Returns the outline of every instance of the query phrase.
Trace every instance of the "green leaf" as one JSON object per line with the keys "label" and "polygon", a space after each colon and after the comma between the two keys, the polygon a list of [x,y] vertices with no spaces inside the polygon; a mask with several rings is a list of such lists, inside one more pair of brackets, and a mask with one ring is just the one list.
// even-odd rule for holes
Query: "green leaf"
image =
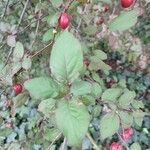
{"label": "green leaf", "polygon": [[24,53],[24,48],[22,44],[23,43],[17,42],[15,48],[13,52],[13,59],[15,62],[18,61],[23,57]]}
{"label": "green leaf", "polygon": [[21,107],[21,106],[25,104],[28,99],[28,97],[29,97],[27,93],[22,93],[20,94],[15,97],[14,98],[13,100],[15,108]]}
{"label": "green leaf", "polygon": [[89,95],[84,95],[84,97],[83,95],[81,99],[83,103],[83,104],[87,105],[87,106],[92,104],[93,106],[95,103],[95,98],[93,96]]}
{"label": "green leaf", "polygon": [[125,128],[130,127],[133,123],[133,117],[132,113],[121,111],[119,111],[119,115],[121,119],[121,123],[124,129]]}
{"label": "green leaf", "polygon": [[85,33],[89,36],[95,35],[97,31],[97,27],[92,25],[88,25],[87,27],[83,28],[84,33]]}
{"label": "green leaf", "polygon": [[95,82],[96,83],[93,83],[92,87],[92,91],[91,92],[95,97],[99,98],[100,97],[102,93],[102,89],[100,85],[99,84]]}
{"label": "green leaf", "polygon": [[141,150],[141,145],[140,147],[139,143],[134,143],[130,146],[130,150]]}
{"label": "green leaf", "polygon": [[44,33],[43,37],[43,41],[46,42],[47,42],[53,38],[53,29],[50,29]]}
{"label": "green leaf", "polygon": [[82,142],[82,140],[84,137],[87,131],[90,119],[88,112],[83,104],[79,104],[74,101],[67,102],[67,100],[64,100],[60,102],[56,111],[56,122],[58,127],[63,133],[66,137],[69,143],[69,145],[79,146]]}
{"label": "green leaf", "polygon": [[102,78],[100,78],[99,74],[98,74],[94,72],[92,72],[92,78],[102,86],[102,90],[103,88],[104,90],[105,86],[104,82]]}
{"label": "green leaf", "polygon": [[52,141],[56,138],[61,134],[60,130],[56,128],[49,128],[47,126],[44,132],[44,139],[49,140],[47,141]]}
{"label": "green leaf", "polygon": [[51,13],[47,18],[47,22],[50,27],[54,27],[58,22],[59,14],[54,12],[49,12]]}
{"label": "green leaf", "polygon": [[27,89],[31,95],[32,96],[37,99],[42,99],[51,98],[49,97],[53,98],[57,96],[59,91],[58,86],[55,81],[48,77],[38,77],[40,78],[36,78],[26,81],[24,84],[25,89]]}
{"label": "green leaf", "polygon": [[90,93],[91,93],[91,84],[89,82],[85,81],[78,80],[74,82],[73,83],[70,90],[71,90],[71,93],[75,96],[84,95]]}
{"label": "green leaf", "polygon": [[95,56],[101,60],[106,60],[107,58],[107,54],[101,50],[94,50],[93,52]]}
{"label": "green leaf", "polygon": [[63,0],[51,0],[51,2],[54,7],[59,7],[62,3],[63,5]]}
{"label": "green leaf", "polygon": [[100,59],[95,56],[92,56],[91,58],[91,62],[88,68],[90,69],[88,70],[96,70],[94,71],[101,70],[105,72],[103,73],[106,73],[110,71],[111,69],[111,67],[105,63]]}
{"label": "green leaf", "polygon": [[139,110],[140,111],[134,111],[133,113],[134,121],[140,128],[142,126],[143,118],[144,120],[145,113]]}
{"label": "green leaf", "polygon": [[110,32],[111,31],[123,31],[127,30],[136,24],[137,20],[137,18],[139,15],[139,10],[137,9],[136,9],[129,11],[125,11],[121,12],[121,13],[117,18],[113,19],[113,20],[109,25]]}
{"label": "green leaf", "polygon": [[63,32],[62,33],[57,39],[52,49],[50,60],[50,65],[51,71],[53,75],[58,81],[65,82],[69,81],[71,82],[76,78],[78,77],[79,73],[83,66],[83,51],[82,53],[80,42],[70,33],[67,30]]}
{"label": "green leaf", "polygon": [[118,97],[121,95],[122,91],[122,89],[118,88],[113,88],[105,90],[103,94],[102,95],[102,100],[107,101],[113,101],[113,102],[117,101]]}
{"label": "green leaf", "polygon": [[93,117],[99,117],[100,114],[102,110],[102,106],[98,105],[96,105],[93,110],[92,113]]}
{"label": "green leaf", "polygon": [[0,137],[5,137],[11,134],[13,130],[9,128],[3,128],[5,129],[0,129]]}
{"label": "green leaf", "polygon": [[122,95],[120,97],[118,101],[119,101],[120,106],[124,108],[125,107],[129,106],[132,102],[134,99],[136,95],[137,94],[133,91],[129,91],[127,88]]}
{"label": "green leaf", "polygon": [[100,131],[102,139],[104,139],[113,135],[119,130],[120,123],[118,115],[113,113],[109,113],[105,115],[104,115],[101,120],[100,125]]}
{"label": "green leaf", "polygon": [[[21,63],[19,62],[15,62],[11,64],[12,66],[11,65],[11,70],[9,70],[11,75],[13,76],[14,75],[21,69]],[[7,71],[7,73],[8,73],[8,72]]]}
{"label": "green leaf", "polygon": [[51,98],[44,100],[42,100],[38,107],[38,110],[43,113],[46,117],[51,117],[52,112],[56,109],[55,108],[56,100]]}
{"label": "green leaf", "polygon": [[135,109],[144,108],[144,106],[143,102],[138,100],[134,100],[132,103],[132,105]]}
{"label": "green leaf", "polygon": [[32,64],[32,62],[31,58],[26,56],[26,58],[25,56],[22,63],[22,67],[26,70],[30,69]]}

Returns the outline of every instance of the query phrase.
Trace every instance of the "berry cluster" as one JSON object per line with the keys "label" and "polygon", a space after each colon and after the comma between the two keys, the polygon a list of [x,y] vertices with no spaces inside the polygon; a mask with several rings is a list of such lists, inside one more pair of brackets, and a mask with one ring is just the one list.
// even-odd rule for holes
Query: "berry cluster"
{"label": "berry cluster", "polygon": [[[133,129],[131,128],[126,128],[125,130],[124,128],[121,134],[121,136],[124,141],[128,141],[131,137],[133,134]],[[111,144],[109,148],[109,150],[122,150],[122,148],[121,144],[118,143],[118,142],[115,142],[111,143]]]}
{"label": "berry cluster", "polygon": [[131,128],[128,128],[124,129],[121,135],[121,136],[124,141],[128,141],[131,137],[133,134],[133,129]]}

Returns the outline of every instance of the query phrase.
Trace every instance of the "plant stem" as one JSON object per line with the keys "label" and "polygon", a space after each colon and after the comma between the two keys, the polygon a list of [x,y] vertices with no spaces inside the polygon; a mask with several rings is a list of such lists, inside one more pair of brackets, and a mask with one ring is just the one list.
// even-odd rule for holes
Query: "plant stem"
{"label": "plant stem", "polygon": [[118,132],[117,134],[120,140],[126,149],[127,150],[129,150],[129,148],[127,144],[122,138]]}
{"label": "plant stem", "polygon": [[32,59],[34,57],[39,55],[40,53],[41,55],[41,51],[42,52],[47,48],[53,44],[53,41],[51,41],[51,42],[39,51],[32,55],[31,58]]}
{"label": "plant stem", "polygon": [[50,150],[51,147],[56,141],[57,140],[61,137],[62,133],[58,134],[49,146],[47,150]]}
{"label": "plant stem", "polygon": [[60,150],[66,150],[67,148],[67,139],[65,137],[64,140],[61,146]]}
{"label": "plant stem", "polygon": [[10,0],[7,0],[7,1],[4,13],[2,17],[2,19],[5,15],[7,11],[8,5]]}
{"label": "plant stem", "polygon": [[[35,33],[35,37],[31,44],[30,49],[31,49],[36,40],[36,36],[37,38],[39,28],[40,22],[41,8],[38,14],[38,19],[36,28]],[[42,2],[39,0],[39,4],[40,3]]]}
{"label": "plant stem", "polygon": [[20,25],[24,15],[26,9],[29,2],[29,0],[27,0],[25,4],[24,8],[22,12],[19,20],[18,27],[18,29]]}
{"label": "plant stem", "polygon": [[92,144],[94,149],[96,150],[100,150],[100,149],[94,140],[91,136],[90,133],[87,133],[86,135]]}

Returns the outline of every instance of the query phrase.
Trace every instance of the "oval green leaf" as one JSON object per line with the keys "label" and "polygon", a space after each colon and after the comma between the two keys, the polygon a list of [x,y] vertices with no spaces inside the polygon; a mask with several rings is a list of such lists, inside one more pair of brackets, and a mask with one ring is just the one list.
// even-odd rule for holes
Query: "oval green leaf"
{"label": "oval green leaf", "polygon": [[59,91],[58,85],[57,85],[55,81],[48,77],[38,77],[40,78],[36,78],[26,81],[24,84],[25,89],[27,89],[29,91],[30,95],[37,99],[41,99],[52,98],[57,96]]}
{"label": "oval green leaf", "polygon": [[67,81],[71,82],[79,75],[79,71],[82,69],[83,65],[83,51],[82,53],[80,42],[74,37],[72,33],[70,33],[66,30],[67,31],[62,32],[60,36],[57,39],[54,45],[53,46],[50,59],[50,65],[51,71],[53,75],[58,81],[63,82],[67,82]]}
{"label": "oval green leaf", "polygon": [[77,146],[78,147],[82,143],[82,139],[83,139],[87,131],[89,124],[90,119],[89,114],[86,108],[83,104],[79,104],[75,102],[67,102],[67,100],[64,100],[60,102],[56,111],[56,122],[58,127],[63,133],[66,137],[68,141],[69,145]]}
{"label": "oval green leaf", "polygon": [[100,125],[100,130],[101,138],[104,139],[113,135],[119,130],[120,125],[119,116],[117,114],[111,113],[107,113],[109,114],[104,115],[101,120]]}
{"label": "oval green leaf", "polygon": [[113,20],[109,25],[109,30],[112,31],[123,31],[127,30],[136,24],[137,20],[137,18],[139,15],[139,10],[137,9],[133,9],[135,10],[127,11],[123,11],[117,18],[113,19]]}

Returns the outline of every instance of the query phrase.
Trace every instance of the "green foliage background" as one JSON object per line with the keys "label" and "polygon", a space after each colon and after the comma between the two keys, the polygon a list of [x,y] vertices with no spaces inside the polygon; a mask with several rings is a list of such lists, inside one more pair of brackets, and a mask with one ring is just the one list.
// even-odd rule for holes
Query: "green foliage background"
{"label": "green foliage background", "polygon": [[[53,76],[58,80],[62,81],[58,75],[62,68],[60,65],[58,70],[50,70],[49,63],[50,52],[52,48],[51,45],[47,46],[52,41],[58,18],[64,7],[62,3],[67,6],[68,0],[53,0],[49,1],[35,0],[29,1],[24,13],[23,12],[27,1],[9,0],[2,0],[0,3],[0,14],[1,18],[0,23],[0,77],[4,77],[4,80],[0,80],[0,149],[19,150],[22,148],[26,150],[45,150],[49,148],[51,150],[60,149],[64,140],[62,134],[59,129],[55,128],[57,122],[60,126],[58,127],[63,130],[66,137],[71,139],[70,143],[75,141],[78,145],[78,138],[80,141],[80,135],[76,134],[76,139],[67,133],[66,126],[63,126],[63,119],[70,110],[75,110],[74,114],[79,113],[84,114],[84,118],[79,119],[79,123],[83,124],[74,130],[86,130],[86,126],[89,121],[89,117],[86,113],[86,110],[82,111],[83,106],[78,106],[78,104],[70,103],[71,109],[65,105],[66,111],[64,110],[63,105],[59,104],[60,110],[57,110],[56,123],[53,113],[55,109],[56,102],[54,99],[60,97],[68,91],[67,87],[60,84],[59,89],[56,82],[49,78],[51,71]],[[150,146],[150,119],[149,115],[150,111],[150,30],[150,5],[148,1],[138,1],[136,8],[143,8],[144,13],[139,16],[136,14],[130,13],[131,22],[124,27],[128,30],[121,32],[111,32],[107,30],[107,26],[114,30],[122,30],[123,27],[114,26],[111,22],[114,17],[119,16],[121,9],[118,5],[118,1],[102,1],[94,0],[90,3],[81,0],[73,2],[68,11],[72,15],[72,20],[70,30],[81,43],[81,48],[83,51],[83,57],[90,59],[90,64],[87,69],[85,65],[80,72],[81,76],[79,80],[72,85],[71,92],[80,97],[83,103],[87,106],[90,113],[91,121],[88,129],[92,137],[99,147],[101,149],[107,150],[111,141],[118,141],[118,137],[115,133],[118,128],[107,134],[109,138],[105,139],[107,133],[100,135],[101,128],[100,123],[105,112],[109,111],[109,108],[104,109],[104,104],[99,104],[98,99],[102,94],[102,99],[107,100],[108,94],[104,95],[104,91],[109,88],[119,86],[136,92],[136,99],[145,103],[141,106],[141,110],[147,114],[140,126],[134,123],[134,136],[128,141],[129,146],[136,141],[140,144],[142,150],[149,150]],[[14,93],[11,86],[13,82],[17,82],[24,83],[25,88],[30,92],[30,97],[27,91],[17,96]],[[80,62],[83,58],[80,54],[80,44],[76,40],[75,45],[79,52],[72,55],[78,56],[78,64],[73,75],[78,76],[77,73],[82,65]],[[82,149],[92,150],[92,144],[86,136],[82,144]],[[61,56],[55,60],[54,56],[51,60],[54,67],[62,58],[63,52],[59,51],[52,54]],[[12,49],[15,41],[22,43],[12,53]],[[104,7],[109,4],[110,9],[104,13]],[[60,37],[61,30],[58,29],[56,39]],[[104,18],[104,24],[99,24],[100,19]],[[55,49],[61,48],[64,44],[58,46],[56,43]],[[75,79],[71,76],[67,79],[71,82]],[[71,115],[67,119],[75,122]],[[44,51],[37,54],[43,47],[46,47]],[[71,35],[69,43],[75,40]],[[114,101],[118,98],[115,93],[115,98],[109,101]],[[8,102],[13,103],[10,107],[7,106]],[[117,26],[121,19],[117,18]],[[33,87],[30,86],[30,82],[34,82]],[[47,93],[47,89],[51,89],[51,93]],[[38,81],[43,84],[36,86]],[[63,39],[66,45],[68,39]],[[70,61],[65,61],[69,65],[71,64]],[[66,68],[66,72],[70,72],[70,70]],[[69,130],[73,130],[72,124]],[[88,94],[91,89],[92,95]],[[114,125],[118,120],[116,117]],[[137,20],[132,21],[132,17]],[[101,140],[102,135],[105,140]],[[92,88],[90,83],[92,79]],[[45,86],[41,88],[41,85],[47,85]],[[112,109],[116,106],[112,105]],[[3,65],[6,68],[3,70]],[[109,135],[112,134],[112,139]],[[116,9],[114,14],[114,7]],[[32,59],[32,66],[31,61],[30,56]],[[21,17],[22,12],[24,15]],[[63,65],[61,60],[60,64]],[[11,128],[8,127],[10,124]]]}

